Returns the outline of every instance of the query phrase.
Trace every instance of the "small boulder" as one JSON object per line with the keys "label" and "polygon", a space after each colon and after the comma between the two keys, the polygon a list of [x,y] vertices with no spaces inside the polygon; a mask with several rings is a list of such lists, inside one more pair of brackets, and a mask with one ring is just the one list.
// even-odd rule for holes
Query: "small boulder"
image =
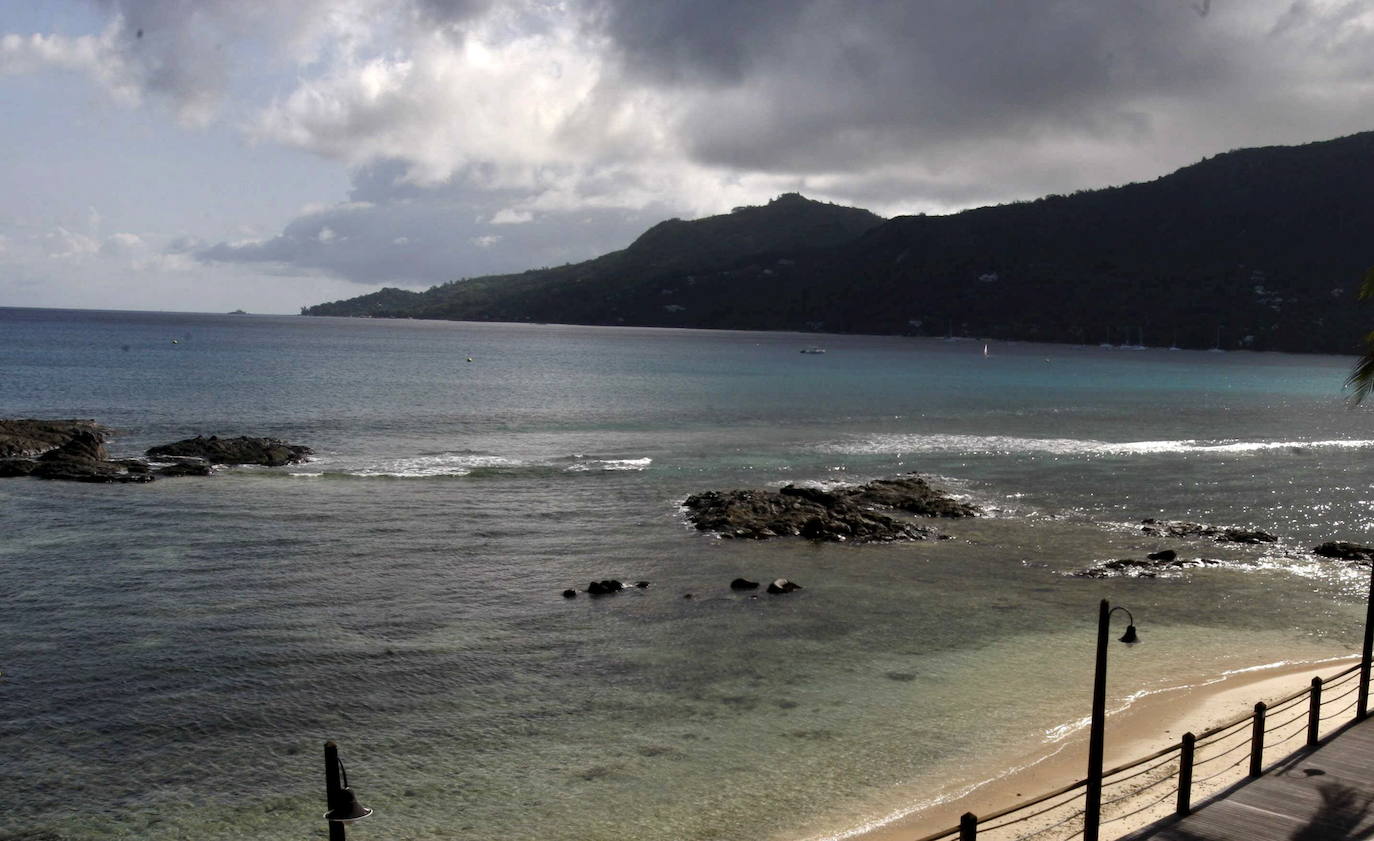
{"label": "small boulder", "polygon": [[1147,554],[1147,558],[1152,561],[1173,561],[1177,556],[1176,550],[1166,549],[1159,551]]}
{"label": "small boulder", "polygon": [[576,598],[578,592],[574,589],[569,588],[562,591],[562,597],[566,599],[571,599]]}
{"label": "small boulder", "polygon": [[1313,552],[1317,555],[1330,558],[1345,560],[1370,561],[1374,559],[1374,548],[1346,541],[1329,541],[1314,547]]}
{"label": "small boulder", "polygon": [[736,578],[729,583],[732,590],[752,590],[756,589],[760,586],[760,582],[750,580],[743,578]]}
{"label": "small boulder", "polygon": [[779,578],[771,582],[768,586],[766,592],[773,594],[784,594],[789,593],[803,588],[799,585],[784,578]]}

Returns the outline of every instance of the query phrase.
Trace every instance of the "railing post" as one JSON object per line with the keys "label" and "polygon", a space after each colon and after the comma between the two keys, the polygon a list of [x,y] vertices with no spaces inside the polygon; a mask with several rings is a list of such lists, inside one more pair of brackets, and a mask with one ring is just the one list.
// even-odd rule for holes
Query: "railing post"
{"label": "railing post", "polygon": [[1360,669],[1359,687],[1356,720],[1363,720],[1368,715],[1368,705],[1371,675],[1371,659],[1374,655],[1374,564],[1371,564],[1371,570],[1370,591],[1367,603],[1367,611]]}
{"label": "railing post", "polygon": [[1308,747],[1314,747],[1318,745],[1323,683],[1321,677],[1312,677],[1309,704],[1309,711],[1307,727],[1307,738],[1306,743]]}
{"label": "railing post", "polygon": [[1265,714],[1267,707],[1263,701],[1255,704],[1252,730],[1250,763],[1249,768],[1249,777],[1260,777],[1263,761]]}
{"label": "railing post", "polygon": [[1181,742],[1180,765],[1176,814],[1181,817],[1191,813],[1191,789],[1193,773],[1196,736],[1191,732],[1186,732],[1182,737]]}
{"label": "railing post", "polygon": [[978,818],[972,812],[966,812],[960,817],[959,836],[960,841],[976,841]]}

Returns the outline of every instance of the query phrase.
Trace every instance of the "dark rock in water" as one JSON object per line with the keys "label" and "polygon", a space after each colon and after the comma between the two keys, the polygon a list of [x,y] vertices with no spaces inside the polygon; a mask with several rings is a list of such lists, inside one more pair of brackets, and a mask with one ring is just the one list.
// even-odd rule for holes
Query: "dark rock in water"
{"label": "dark rock in water", "polygon": [[74,430],[69,439],[59,447],[47,451],[38,457],[28,475],[43,479],[97,483],[140,483],[154,480],[147,465],[137,461],[109,461],[102,433],[84,429]]}
{"label": "dark rock in water", "polygon": [[[1176,559],[1176,553],[1166,550],[1170,557],[1149,560],[1125,559],[1109,560],[1092,567],[1071,573],[1074,577],[1095,578],[1126,577],[1153,578],[1163,573],[1180,571],[1184,569],[1219,565],[1218,561],[1200,558],[1189,560]],[[1154,553],[1162,555],[1166,552]]]}
{"label": "dark rock in water", "polygon": [[1147,558],[1152,561],[1173,561],[1177,556],[1176,550],[1167,549],[1148,554]]}
{"label": "dark rock in water", "polygon": [[29,476],[37,464],[36,460],[29,458],[5,458],[0,460],[0,478],[12,478]]}
{"label": "dark rock in water", "polygon": [[827,490],[789,485],[777,491],[760,490],[710,491],[688,497],[683,503],[697,529],[713,531],[727,538],[765,539],[778,536],[800,536],[813,540],[861,542],[922,539],[932,535],[932,530],[888,515],[876,509],[900,511],[926,516],[952,517],[977,516],[978,508],[955,500],[931,488],[921,478],[913,476],[890,480],[879,480],[859,487]]}
{"label": "dark rock in water", "polygon": [[607,579],[599,581],[591,581],[587,589],[587,593],[591,595],[604,595],[616,593],[624,589],[622,582],[612,579]]}
{"label": "dark rock in water", "polygon": [[933,488],[921,478],[913,475],[894,479],[882,479],[873,481],[849,492],[849,499],[862,505],[891,508],[926,517],[957,518],[977,516],[980,512],[976,506],[956,500]]}
{"label": "dark rock in water", "polygon": [[68,443],[77,431],[93,433],[102,443],[109,435],[111,430],[91,420],[0,419],[0,459],[26,458],[35,457]]}
{"label": "dark rock in water", "polygon": [[565,599],[569,599],[576,598],[578,592],[574,589],[566,589],[562,591],[562,595]]}
{"label": "dark rock in water", "polygon": [[1167,522],[1148,518],[1142,521],[1142,531],[1147,534],[1180,537],[1209,537],[1219,542],[1232,542],[1252,544],[1277,542],[1276,537],[1264,531],[1229,527],[1222,528],[1188,522]]}
{"label": "dark rock in water", "polygon": [[803,588],[799,585],[784,578],[780,578],[770,582],[765,592],[771,594],[786,594]]}
{"label": "dark rock in water", "polygon": [[269,466],[281,466],[305,461],[314,451],[306,446],[289,444],[276,439],[241,436],[236,438],[221,438],[215,436],[191,438],[151,448],[145,452],[150,459],[157,460],[169,457],[198,457],[212,464],[253,464]]}
{"label": "dark rock in water", "polygon": [[752,590],[756,589],[760,586],[760,582],[752,581],[742,578],[736,578],[729,583],[732,590]]}
{"label": "dark rock in water", "polygon": [[646,589],[650,587],[650,582],[640,580],[642,581],[636,581],[634,586],[639,589]]}
{"label": "dark rock in water", "polygon": [[1374,547],[1343,541],[1329,541],[1314,547],[1313,552],[1317,555],[1330,558],[1345,560],[1374,561]]}

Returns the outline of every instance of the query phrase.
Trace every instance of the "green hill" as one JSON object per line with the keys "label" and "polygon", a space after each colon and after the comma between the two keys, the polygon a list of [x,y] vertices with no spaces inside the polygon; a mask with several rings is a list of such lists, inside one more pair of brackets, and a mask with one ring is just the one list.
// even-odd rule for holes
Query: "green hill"
{"label": "green hill", "polygon": [[673,220],[650,229],[628,248],[578,265],[446,284],[418,294],[394,290],[306,309],[307,314],[410,317],[937,335],[954,334],[1043,341],[1354,352],[1371,316],[1354,303],[1360,279],[1374,260],[1374,131],[1320,143],[1239,150],[1213,157],[1153,181],[937,216],[907,216],[883,222],[871,214],[786,195],[765,206],[689,222]]}

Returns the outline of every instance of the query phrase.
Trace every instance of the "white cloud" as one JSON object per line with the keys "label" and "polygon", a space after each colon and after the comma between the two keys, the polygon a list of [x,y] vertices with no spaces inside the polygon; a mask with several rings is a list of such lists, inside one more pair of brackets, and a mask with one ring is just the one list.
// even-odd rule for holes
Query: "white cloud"
{"label": "white cloud", "polygon": [[100,246],[100,252],[107,256],[125,256],[141,252],[145,247],[143,239],[138,235],[131,233],[116,233],[104,239]]}
{"label": "white cloud", "polygon": [[508,224],[522,224],[530,221],[534,218],[532,212],[518,210],[511,208],[504,208],[499,211],[491,218],[490,223],[495,225]]}
{"label": "white cloud", "polygon": [[47,247],[46,253],[49,258],[68,261],[79,260],[96,253],[100,250],[100,242],[94,238],[73,231],[63,226],[58,226],[45,236]]}
{"label": "white cloud", "polygon": [[92,0],[105,17],[87,34],[0,34],[0,77],[57,70],[83,74],[120,103],[166,103],[182,124],[232,126],[251,142],[285,146],[347,167],[354,181],[351,196],[300,195],[298,216],[284,223],[275,213],[195,232],[216,243],[165,245],[180,231],[101,238],[99,228],[145,231],[128,220],[41,222],[43,254],[62,259],[162,260],[170,271],[194,258],[218,272],[232,262],[313,282],[323,273],[361,283],[420,283],[583,259],[621,246],[662,217],[720,212],[791,191],[891,214],[943,210],[1145,178],[1228,148],[1326,138],[1367,128],[1374,101],[1374,11],[1346,0],[1255,0],[1211,4],[1204,16],[1195,0],[1118,4],[1089,0],[932,0],[920,3],[811,0],[309,0]]}

